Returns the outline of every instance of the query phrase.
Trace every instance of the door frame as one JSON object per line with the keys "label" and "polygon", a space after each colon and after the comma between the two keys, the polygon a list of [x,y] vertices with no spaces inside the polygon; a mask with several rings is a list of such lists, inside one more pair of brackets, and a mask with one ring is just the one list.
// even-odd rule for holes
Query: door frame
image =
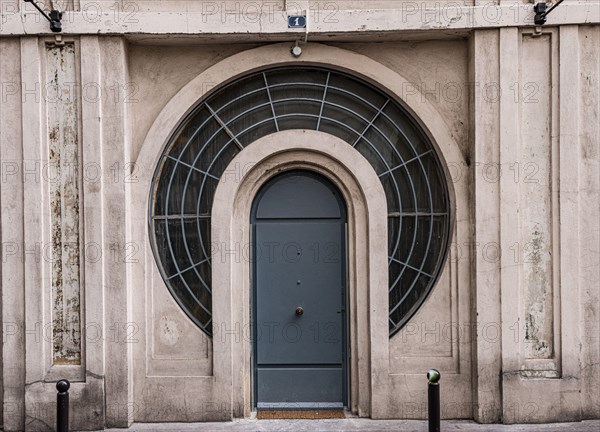
{"label": "door frame", "polygon": [[[250,262],[251,266],[250,281],[251,290],[250,303],[250,323],[252,329],[251,374],[252,384],[251,407],[252,411],[258,410],[257,403],[257,388],[258,384],[256,359],[257,355],[257,313],[256,309],[257,295],[256,276],[257,272],[255,255],[256,247],[256,225],[254,221],[258,204],[266,191],[268,185],[278,177],[292,175],[296,173],[307,173],[316,178],[333,191],[342,211],[343,234],[341,242],[342,256],[341,268],[342,276],[342,327],[341,331],[342,343],[342,385],[343,409],[347,409],[351,406],[350,395],[350,379],[349,368],[351,348],[349,334],[349,310],[350,300],[349,296],[348,253],[348,206],[341,191],[329,178],[315,170],[306,168],[291,168],[278,172],[265,179],[260,188],[253,197],[250,214]],[[316,409],[330,409],[327,407],[321,407],[317,405]]]}
{"label": "door frame", "polygon": [[252,417],[252,347],[250,323],[251,281],[251,266],[249,262],[250,228],[249,224],[252,201],[260,187],[274,174],[293,168],[308,169],[322,174],[339,189],[347,205],[348,231],[347,241],[349,306],[347,310],[350,347],[349,376],[349,411],[361,417],[380,417],[389,404],[389,361],[387,248],[381,245],[387,241],[387,204],[382,184],[372,166],[358,151],[338,137],[322,132],[307,130],[286,130],[265,136],[245,147],[226,167],[227,174],[217,186],[213,203],[213,222],[211,226],[211,243],[214,247],[213,256],[213,286],[218,288],[213,291],[213,383],[212,398],[225,406],[231,406],[231,417]]}

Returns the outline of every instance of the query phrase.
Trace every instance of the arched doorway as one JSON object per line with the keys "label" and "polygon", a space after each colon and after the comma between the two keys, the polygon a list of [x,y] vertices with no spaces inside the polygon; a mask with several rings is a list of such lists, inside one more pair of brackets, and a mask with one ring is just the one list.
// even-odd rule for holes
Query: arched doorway
{"label": "arched doorway", "polygon": [[252,296],[254,407],[258,409],[326,408],[342,408],[347,405],[347,320],[345,311],[347,300],[346,265],[346,208],[340,192],[331,182],[319,174],[305,170],[291,170],[275,176],[260,189],[253,203],[251,217],[253,244],[253,292]]}
{"label": "arched doorway", "polygon": [[[173,404],[189,393],[198,403],[186,405],[186,420],[213,420],[252,415],[252,343],[250,334],[251,267],[245,254],[251,239],[249,222],[253,200],[261,186],[281,170],[306,169],[324,174],[342,192],[348,213],[348,262],[350,364],[349,410],[358,415],[389,418],[399,415],[398,407],[411,403],[421,386],[422,364],[440,363],[455,399],[469,401],[470,375],[470,345],[458,343],[421,347],[397,330],[417,308],[416,325],[430,319],[452,323],[469,321],[469,259],[446,260],[431,296],[437,301],[419,301],[433,282],[434,273],[401,258],[404,267],[388,257],[389,247],[411,227],[410,223],[395,224],[399,221],[416,221],[416,231],[433,235],[412,237],[412,258],[444,239],[444,232],[423,229],[445,216],[442,212],[410,211],[405,199],[414,196],[401,193],[402,213],[388,207],[398,202],[397,194],[381,180],[392,174],[402,175],[415,168],[426,174],[432,158],[439,156],[443,166],[464,166],[464,159],[441,115],[425,97],[401,93],[407,82],[400,74],[360,54],[320,44],[310,44],[300,60],[288,61],[289,44],[275,44],[243,52],[217,64],[195,78],[166,105],[148,133],[136,162],[140,169],[140,182],[132,184],[133,207],[132,239],[144,245],[147,260],[132,268],[135,298],[134,319],[146,323],[150,333],[134,348],[140,367],[135,366],[135,400],[146,408],[135,417],[139,421],[157,421],[159,409],[167,403],[160,399],[160,385],[176,385],[167,412],[173,422],[183,417]],[[343,130],[386,132],[383,144],[400,143],[405,136],[379,126],[399,103],[404,114],[417,121],[432,149],[404,159],[406,164],[382,176],[369,149],[347,136],[337,136],[327,123],[328,117]],[[446,182],[451,229],[448,241],[469,241],[470,228],[467,182]],[[235,156],[230,153],[234,139],[225,147],[206,146],[204,154],[214,163],[208,171],[174,150],[193,150],[203,139],[193,126],[215,127],[214,120],[220,125],[216,129],[229,131],[242,147]],[[270,70],[289,71],[289,81],[311,79],[302,67],[325,70],[325,76],[309,88],[320,87],[320,97],[299,95],[299,105],[287,105],[299,89],[271,79]],[[235,123],[223,117],[222,106],[213,102],[225,91],[238,103],[244,95],[259,95],[261,88],[248,88],[266,73],[268,88],[254,110],[249,106],[234,115]],[[361,108],[351,108],[353,99],[373,104],[373,98],[364,96],[362,83],[387,96],[368,120]],[[202,172],[208,174],[202,190],[183,189],[190,170],[194,179]],[[163,347],[164,332],[173,328],[176,324],[181,335],[177,344]],[[340,120],[329,110],[347,106],[337,113],[360,114],[361,130],[349,119]],[[293,119],[316,118],[313,128],[295,129]],[[361,86],[335,84],[332,77],[340,72]],[[219,117],[209,116],[194,122],[195,114],[208,105]],[[202,234],[202,240],[188,242],[181,229]],[[200,244],[210,245],[216,259],[209,261]],[[276,122],[280,131],[259,128]],[[426,266],[440,262],[428,254]],[[205,83],[219,83],[206,93]],[[208,137],[221,138],[214,128]],[[284,91],[276,95],[272,83]],[[268,95],[276,109],[273,117]],[[186,199],[196,197],[199,207]],[[431,206],[428,199],[415,204]],[[211,213],[203,211],[212,200]],[[429,192],[416,197],[429,198]],[[414,323],[404,328],[413,331]],[[279,105],[290,108],[281,112]]]}

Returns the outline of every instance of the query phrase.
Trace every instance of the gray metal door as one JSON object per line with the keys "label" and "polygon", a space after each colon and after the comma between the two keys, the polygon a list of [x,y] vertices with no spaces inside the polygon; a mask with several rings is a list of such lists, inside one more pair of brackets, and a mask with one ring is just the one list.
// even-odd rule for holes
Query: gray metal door
{"label": "gray metal door", "polygon": [[347,384],[346,379],[346,326],[345,229],[346,217],[345,206],[338,190],[322,176],[306,171],[291,171],[275,177],[262,188],[254,202],[252,216],[254,252],[253,256],[254,278],[253,312],[254,336],[254,401],[257,409],[306,408],[340,408],[346,405]]}

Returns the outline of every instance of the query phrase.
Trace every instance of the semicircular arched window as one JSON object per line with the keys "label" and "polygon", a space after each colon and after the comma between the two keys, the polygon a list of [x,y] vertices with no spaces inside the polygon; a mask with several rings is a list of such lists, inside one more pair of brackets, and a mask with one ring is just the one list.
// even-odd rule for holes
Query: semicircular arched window
{"label": "semicircular arched window", "polygon": [[231,160],[254,141],[266,135],[288,129],[311,129],[335,135],[360,152],[370,163],[382,182],[386,194],[388,210],[389,318],[390,336],[397,332],[419,308],[433,287],[443,264],[449,239],[450,210],[447,183],[436,151],[425,134],[401,105],[383,91],[355,76],[319,67],[279,67],[249,74],[217,89],[201,101],[181,123],[165,147],[153,177],[149,214],[151,243],[160,272],[171,294],[194,323],[211,336],[212,303],[210,229],[213,196],[221,176]]}

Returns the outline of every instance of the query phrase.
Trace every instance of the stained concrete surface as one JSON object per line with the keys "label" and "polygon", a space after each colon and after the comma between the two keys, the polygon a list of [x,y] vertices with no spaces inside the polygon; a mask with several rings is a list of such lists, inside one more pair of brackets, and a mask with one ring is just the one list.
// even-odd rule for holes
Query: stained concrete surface
{"label": "stained concrete surface", "polygon": [[[157,424],[145,423],[135,424],[129,429],[108,429],[108,431],[118,432],[129,431],[135,432],[174,431],[217,432],[223,431],[232,432],[279,432],[287,431],[300,432],[304,431],[317,432],[338,432],[351,431],[372,432],[397,431],[424,432],[428,430],[428,425],[427,421],[411,420],[376,420],[353,418],[325,420],[259,420],[243,419],[231,422],[211,423],[167,423]],[[480,424],[470,421],[455,421],[442,421],[442,431],[461,431],[514,432],[600,432],[600,420],[595,420],[572,423],[530,424],[503,425],[493,424]]]}

